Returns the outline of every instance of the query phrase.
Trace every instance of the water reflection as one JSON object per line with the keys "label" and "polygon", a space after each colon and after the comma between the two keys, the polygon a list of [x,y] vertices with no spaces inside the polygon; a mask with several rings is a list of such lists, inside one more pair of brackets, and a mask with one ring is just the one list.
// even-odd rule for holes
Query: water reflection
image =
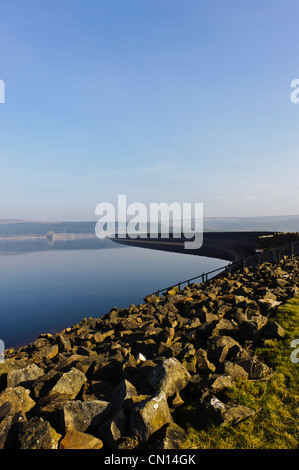
{"label": "water reflection", "polygon": [[0,242],[0,317],[0,339],[4,341],[6,347],[20,347],[36,339],[40,333],[60,331],[64,328],[76,324],[85,317],[99,317],[105,314],[114,306],[124,308],[142,303],[144,296],[166,286],[225,265],[227,261],[177,253],[152,250],[118,244],[110,240],[100,240],[96,238],[85,239],[59,240],[49,244],[45,239]]}

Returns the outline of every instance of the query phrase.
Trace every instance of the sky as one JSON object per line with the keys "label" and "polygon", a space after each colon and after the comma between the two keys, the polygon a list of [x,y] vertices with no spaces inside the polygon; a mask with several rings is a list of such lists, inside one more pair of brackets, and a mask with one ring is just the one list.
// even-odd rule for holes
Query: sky
{"label": "sky", "polygon": [[100,202],[117,203],[118,195],[126,195],[129,202],[203,203],[204,217],[230,217],[298,214],[299,178],[299,104],[291,101],[291,82],[299,77],[298,0],[116,0],[0,0],[0,79],[5,85],[5,102],[0,104],[0,219],[57,220],[96,220],[95,209]]}

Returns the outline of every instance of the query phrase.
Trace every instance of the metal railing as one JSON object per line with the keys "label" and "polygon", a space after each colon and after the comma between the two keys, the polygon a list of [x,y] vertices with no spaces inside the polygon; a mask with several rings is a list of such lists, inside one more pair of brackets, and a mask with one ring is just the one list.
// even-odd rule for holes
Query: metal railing
{"label": "metal railing", "polygon": [[158,296],[162,293],[166,291],[170,290],[174,288],[178,288],[178,292],[180,292],[182,286],[186,284],[188,287],[194,281],[201,278],[201,281],[196,284],[202,284],[208,280],[210,275],[213,274],[212,278],[216,277],[214,273],[218,272],[221,276],[226,273],[231,273],[241,268],[250,267],[254,267],[260,264],[267,262],[273,263],[280,260],[285,256],[294,256],[299,254],[299,241],[297,241],[283,246],[256,253],[256,254],[246,258],[242,261],[231,263],[223,267],[215,269],[206,273],[203,273],[199,275],[184,281],[180,281],[177,283],[166,288],[160,289],[152,294]]}

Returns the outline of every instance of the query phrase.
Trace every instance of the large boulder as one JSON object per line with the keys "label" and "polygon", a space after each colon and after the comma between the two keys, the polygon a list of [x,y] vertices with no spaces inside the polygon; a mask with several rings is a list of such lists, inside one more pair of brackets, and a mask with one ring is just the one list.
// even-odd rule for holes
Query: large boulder
{"label": "large boulder", "polygon": [[146,442],[151,435],[160,429],[166,424],[172,422],[172,417],[167,402],[167,398],[163,389],[160,393],[152,397],[146,399],[142,401],[134,407],[131,408],[130,419],[130,425],[131,435],[136,436],[140,442]]}
{"label": "large boulder", "polygon": [[109,402],[98,400],[89,401],[83,402],[79,400],[71,400],[66,403],[63,407],[63,416],[64,422],[65,432],[70,431],[90,432],[98,427],[109,415],[111,411],[109,407]]}
{"label": "large boulder", "polygon": [[215,396],[211,394],[207,394],[200,402],[195,412],[193,419],[194,425],[201,427],[205,427],[212,424],[219,426],[224,426],[230,424],[237,423],[255,414],[255,410],[243,405],[227,404],[221,401]]}
{"label": "large boulder", "polygon": [[19,369],[15,369],[8,372],[7,377],[7,387],[15,387],[19,385],[23,386],[25,388],[29,388],[32,383],[37,379],[44,374],[44,370],[39,367],[35,364],[29,364],[27,367]]}
{"label": "large boulder", "polygon": [[100,449],[103,447],[103,443],[101,440],[90,434],[85,433],[77,431],[68,431],[60,442],[59,445],[59,449],[83,449],[87,450],[92,449]]}
{"label": "large boulder", "polygon": [[76,368],[72,368],[71,371],[64,373],[54,386],[50,392],[52,394],[60,394],[68,397],[72,399],[75,399],[84,384],[87,380],[86,376],[80,371]]}
{"label": "large boulder", "polygon": [[30,391],[21,386],[11,388],[11,387],[6,388],[0,395],[0,406],[7,402],[11,403],[12,407],[12,413],[16,413],[19,411],[25,413],[32,409],[35,405],[35,401],[31,399],[29,395]]}
{"label": "large boulder", "polygon": [[148,376],[147,381],[154,389],[157,394],[162,391],[165,393],[166,397],[170,397],[174,395],[184,389],[190,379],[190,374],[184,366],[175,358],[169,358],[162,361],[155,367],[151,371]]}
{"label": "large boulder", "polygon": [[30,421],[22,423],[19,430],[18,437],[20,444],[20,449],[58,449],[58,443],[61,437],[61,435],[56,432],[46,420],[45,422],[42,418],[34,417]]}

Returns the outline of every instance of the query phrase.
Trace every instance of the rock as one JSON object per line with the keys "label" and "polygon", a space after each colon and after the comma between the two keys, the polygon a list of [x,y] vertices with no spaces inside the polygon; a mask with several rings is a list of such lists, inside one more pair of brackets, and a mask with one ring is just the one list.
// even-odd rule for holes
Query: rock
{"label": "rock", "polygon": [[182,351],[178,354],[177,359],[182,363],[183,367],[185,367],[188,372],[192,373],[196,373],[196,366],[197,362],[196,355],[196,351],[193,345],[189,344],[184,347]]}
{"label": "rock", "polygon": [[32,400],[29,395],[30,391],[21,386],[18,386],[13,388],[9,387],[4,390],[0,395],[0,406],[7,402],[10,402],[12,406],[12,413],[16,413],[21,410],[24,414],[25,413],[32,409],[35,405],[35,401]]}
{"label": "rock", "polygon": [[144,355],[148,358],[152,358],[155,355],[158,348],[156,341],[153,339],[148,339],[143,341],[139,340],[136,343],[136,351]]}
{"label": "rock", "polygon": [[143,362],[147,360],[146,356],[142,355],[144,354],[138,353],[136,357],[136,364],[140,364],[138,363]]}
{"label": "rock", "polygon": [[208,379],[207,387],[214,393],[215,393],[226,388],[232,387],[234,384],[232,378],[228,375],[211,374]]}
{"label": "rock", "polygon": [[42,418],[34,417],[30,421],[22,423],[19,430],[18,437],[20,444],[20,449],[58,449],[58,443],[61,437],[50,425],[48,422],[43,420]]}
{"label": "rock", "polygon": [[31,387],[30,386],[32,392],[35,399],[38,399],[44,396],[49,393],[49,392],[54,386],[62,375],[62,373],[58,372],[54,369],[50,369],[50,371],[38,377],[34,382]]}
{"label": "rock", "polygon": [[97,435],[103,440],[105,447],[110,448],[116,448],[121,442],[123,438],[130,435],[129,421],[124,410],[119,410],[113,418],[106,421],[98,428]]}
{"label": "rock", "polygon": [[4,402],[0,407],[0,422],[5,418],[13,413],[13,405],[9,402]]}
{"label": "rock", "polygon": [[229,361],[225,361],[224,366],[224,373],[228,375],[232,378],[233,381],[247,380],[248,378],[248,373],[239,365],[235,363]]}
{"label": "rock", "polygon": [[47,395],[41,398],[37,403],[35,411],[35,415],[42,418],[47,421],[60,433],[64,432],[63,415],[62,411],[65,404],[71,400],[68,396],[64,396],[60,394],[50,394],[52,395]]}
{"label": "rock", "polygon": [[12,410],[12,405],[8,402],[0,408],[3,414],[3,406],[8,405],[11,406],[6,407],[6,411],[8,411],[4,418],[0,419],[0,449],[17,449],[19,444],[18,439],[18,430],[21,423],[26,421],[26,418],[23,412],[19,412],[14,414],[9,414]]}
{"label": "rock", "polygon": [[59,334],[57,338],[57,343],[59,348],[59,352],[67,352],[71,350],[72,348],[71,340],[65,335],[61,334]]}
{"label": "rock", "polygon": [[106,381],[117,384],[123,379],[122,370],[122,362],[115,358],[111,358],[99,356],[93,365],[92,380],[99,381]]}
{"label": "rock", "polygon": [[76,368],[72,368],[69,372],[63,374],[59,379],[50,392],[52,394],[60,394],[68,397],[72,399],[76,398],[80,391],[83,385],[87,380],[86,376]]}
{"label": "rock", "polygon": [[253,379],[258,380],[263,378],[270,374],[270,369],[266,364],[262,362],[255,356],[251,357],[247,357],[239,359],[238,359],[236,363],[244,369],[248,374],[248,379]]}
{"label": "rock", "polygon": [[153,438],[149,440],[148,447],[155,449],[178,449],[178,450],[182,449],[182,445],[187,441],[187,436],[184,430],[179,426],[173,422],[164,426],[157,432]]}
{"label": "rock", "polygon": [[28,365],[28,361],[25,359],[18,360],[12,359],[5,359],[5,360],[2,364],[0,361],[0,391],[3,390],[7,387],[7,376],[11,371],[16,370],[22,369]]}
{"label": "rock", "polygon": [[85,433],[77,431],[68,431],[60,442],[59,445],[59,449],[100,449],[103,447],[103,443],[101,440],[90,434]]}
{"label": "rock", "polygon": [[124,379],[114,390],[111,396],[111,401],[112,405],[116,408],[118,408],[122,406],[124,401],[132,397],[133,396],[137,395],[137,391],[136,389],[128,380]]}
{"label": "rock", "polygon": [[208,360],[206,351],[202,349],[200,349],[196,351],[196,364],[197,372],[202,373],[207,373],[207,374],[215,371],[216,369],[215,365],[211,362]]}
{"label": "rock", "polygon": [[239,422],[255,414],[255,410],[243,405],[230,405],[226,404],[221,401],[216,397],[214,395],[208,394],[199,404],[196,410],[195,415],[193,420],[195,425],[200,427],[204,427],[213,424],[219,426],[224,426],[230,424]]}
{"label": "rock", "polygon": [[137,437],[123,437],[117,447],[118,449],[125,450],[133,449],[137,447],[139,443]]}
{"label": "rock", "polygon": [[208,340],[207,349],[208,359],[215,364],[221,364],[226,358],[229,359],[233,357],[237,357],[242,353],[242,349],[239,343],[229,336],[213,336]]}
{"label": "rock", "polygon": [[244,340],[249,340],[253,341],[257,339],[259,330],[266,324],[268,320],[264,317],[261,315],[257,316],[252,316],[250,320],[244,321],[240,324],[239,329],[239,333],[241,340],[246,341]]}
{"label": "rock", "polygon": [[7,375],[7,387],[17,387],[15,386],[20,385],[26,388],[30,388],[30,385],[39,377],[44,374],[44,370],[39,367],[35,364],[30,364],[26,367],[21,369],[17,369],[9,371]]}
{"label": "rock", "polygon": [[208,357],[213,363],[218,364],[224,362],[229,350],[229,348],[226,341],[225,341],[224,337],[218,336],[213,337],[209,340],[208,341],[208,346],[207,351]]}
{"label": "rock", "polygon": [[88,391],[84,392],[84,388],[83,390],[82,397],[83,401],[92,400],[96,399],[99,400],[105,401],[109,401],[112,394],[115,388],[115,384],[110,383],[112,382],[102,381],[91,381],[91,384],[85,384],[84,387],[87,386],[88,389],[90,389],[91,397],[88,398]]}
{"label": "rock", "polygon": [[55,344],[51,346],[47,345],[33,353],[32,356],[34,362],[40,363],[45,360],[49,360],[56,356],[58,354],[59,350],[59,345]]}
{"label": "rock", "polygon": [[187,384],[191,376],[184,366],[175,358],[170,358],[162,361],[150,372],[147,381],[154,389],[156,393],[163,391],[167,397],[174,395],[182,390]]}
{"label": "rock", "polygon": [[261,306],[262,312],[264,315],[269,314],[271,311],[276,309],[281,303],[282,302],[270,299],[259,299],[259,305]]}
{"label": "rock", "polygon": [[212,335],[230,336],[234,338],[237,336],[238,329],[238,325],[234,322],[231,320],[227,320],[229,319],[222,318],[216,325],[213,331]]}
{"label": "rock", "polygon": [[84,402],[77,400],[71,400],[66,403],[63,407],[63,416],[64,422],[65,432],[73,430],[83,432],[89,432],[95,429],[108,417],[112,410],[109,407],[109,402],[98,400],[88,401]]}
{"label": "rock", "polygon": [[286,333],[285,332],[285,331],[277,322],[273,321],[268,321],[263,327],[260,331],[260,337],[265,338],[277,339],[279,340],[284,338]]}
{"label": "rock", "polygon": [[142,401],[136,406],[131,408],[130,421],[130,425],[131,435],[137,437],[140,442],[146,442],[150,436],[166,424],[172,422],[172,419],[167,402],[167,398],[164,391],[160,391],[160,393],[154,396]]}
{"label": "rock", "polygon": [[165,327],[158,336],[159,340],[167,344],[172,344],[175,334],[175,328],[171,327]]}

